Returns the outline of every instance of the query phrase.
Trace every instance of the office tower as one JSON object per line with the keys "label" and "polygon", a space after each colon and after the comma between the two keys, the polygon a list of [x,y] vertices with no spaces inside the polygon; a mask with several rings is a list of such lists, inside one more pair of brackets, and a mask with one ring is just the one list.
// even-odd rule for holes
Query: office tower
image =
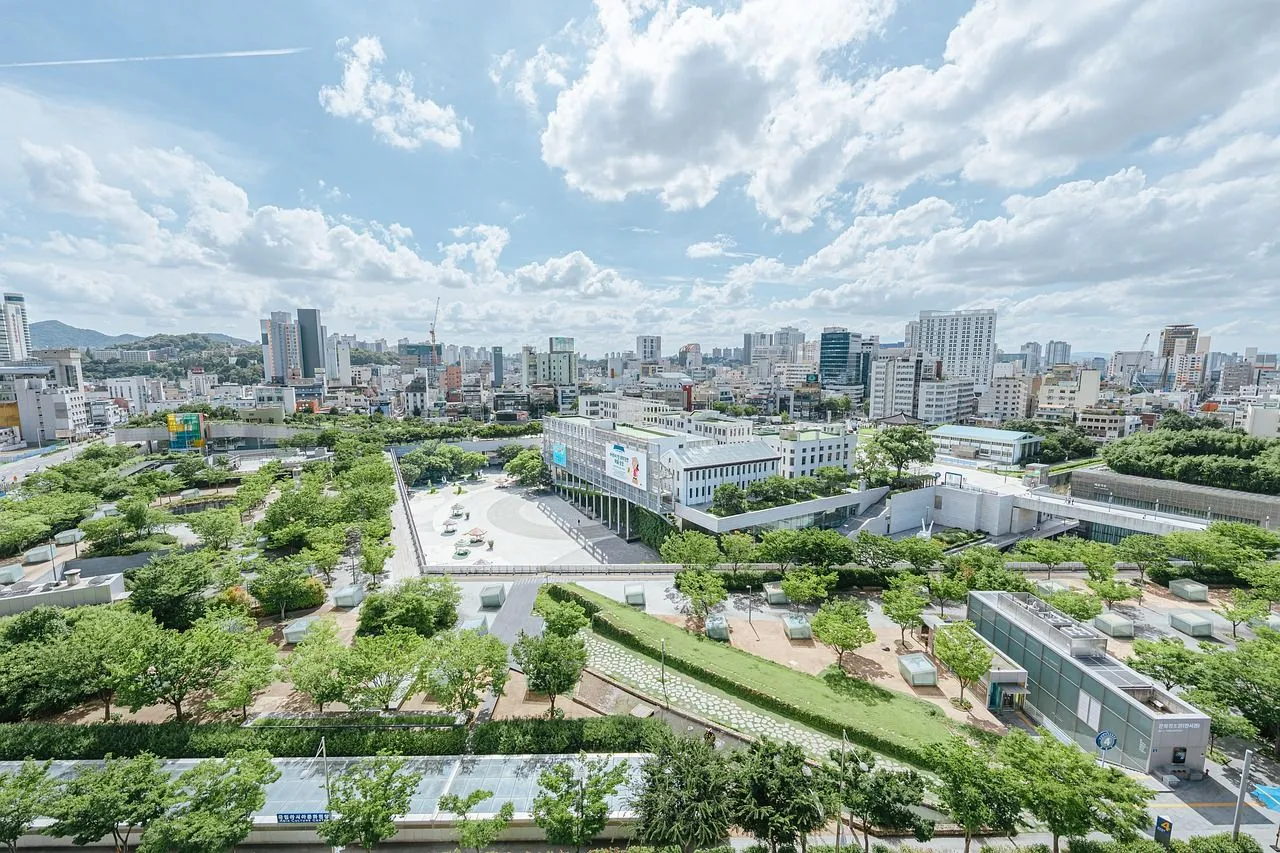
{"label": "office tower", "polygon": [[300,309],[296,311],[299,346],[301,374],[303,378],[314,378],[317,370],[324,368],[324,340],[318,309]]}
{"label": "office tower", "polygon": [[795,361],[799,359],[799,351],[805,340],[805,334],[796,327],[782,327],[773,334],[773,345],[787,349],[789,361]]}
{"label": "office tower", "polygon": [[772,335],[767,333],[759,332],[749,332],[744,334],[741,361],[746,364],[751,364],[753,360],[753,351],[762,347],[769,347],[773,345]]}
{"label": "office tower", "polygon": [[29,326],[25,305],[25,297],[19,293],[4,293],[0,305],[0,362],[9,361],[21,361],[30,358],[31,346]]}
{"label": "office tower", "polygon": [[876,358],[871,364],[868,394],[869,400],[869,416],[874,419],[886,418],[899,413],[915,418],[919,407],[920,382],[927,377],[932,379],[936,363],[931,365],[922,353],[907,351],[900,355]]}
{"label": "office tower", "polygon": [[1187,353],[1196,353],[1199,333],[1198,327],[1188,324],[1175,324],[1164,327],[1160,334],[1160,344],[1159,357],[1168,360],[1173,360],[1179,341],[1185,341],[1183,351]]}
{"label": "office tower", "polygon": [[819,342],[818,375],[824,388],[851,390],[852,396],[859,400],[865,397],[867,387],[870,381],[870,369],[878,348],[878,339],[875,335],[865,339],[858,333],[853,333],[842,327],[827,327],[822,333]]}
{"label": "office tower", "polygon": [[351,346],[349,342],[338,335],[331,335],[326,338],[325,359],[325,373],[327,381],[343,386],[348,386],[352,385],[351,354]]}
{"label": "office tower", "polygon": [[1024,366],[1027,373],[1033,374],[1037,373],[1041,370],[1043,365],[1042,358],[1042,346],[1037,342],[1026,342],[1021,347],[1020,351],[1025,357],[1025,362]]}
{"label": "office tower", "polygon": [[636,352],[641,361],[656,361],[662,359],[661,350],[661,335],[638,335],[636,338]]}
{"label": "office tower", "polygon": [[283,384],[301,377],[301,351],[299,329],[289,312],[272,312],[269,318],[260,321],[264,368],[264,378],[267,383]]}
{"label": "office tower", "polygon": [[1061,364],[1069,364],[1071,359],[1071,346],[1068,342],[1051,340],[1045,344],[1045,366],[1050,367]]}
{"label": "office tower", "polygon": [[504,379],[503,348],[499,346],[494,346],[491,350],[492,369],[493,371],[492,387],[497,388],[502,387]]}
{"label": "office tower", "polygon": [[997,313],[993,308],[955,311],[922,311],[915,326],[908,324],[908,346],[939,359],[945,378],[971,378],[979,391],[984,390],[991,378],[995,356],[995,336]]}

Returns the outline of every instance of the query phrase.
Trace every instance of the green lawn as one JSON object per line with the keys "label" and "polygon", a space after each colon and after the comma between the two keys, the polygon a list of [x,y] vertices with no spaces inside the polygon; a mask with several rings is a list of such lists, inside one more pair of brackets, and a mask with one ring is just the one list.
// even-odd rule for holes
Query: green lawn
{"label": "green lawn", "polygon": [[610,628],[626,636],[611,636],[635,650],[654,657],[665,639],[667,665],[725,691],[739,699],[839,737],[842,730],[847,730],[850,740],[919,764],[921,745],[942,740],[954,730],[943,712],[933,705],[850,676],[832,666],[819,677],[801,672],[693,633],[573,584],[564,584],[561,589],[598,610],[595,626],[601,634],[611,637]]}

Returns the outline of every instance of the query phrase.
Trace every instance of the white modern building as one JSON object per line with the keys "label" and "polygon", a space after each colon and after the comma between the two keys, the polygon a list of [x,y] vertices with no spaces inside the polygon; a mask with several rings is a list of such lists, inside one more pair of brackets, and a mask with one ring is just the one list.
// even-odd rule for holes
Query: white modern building
{"label": "white modern building", "polygon": [[279,409],[286,415],[293,414],[297,409],[296,391],[293,387],[273,385],[260,385],[253,388],[254,400],[254,407],[260,409]]}
{"label": "white modern building", "polygon": [[989,460],[1003,464],[1014,465],[1023,463],[1026,459],[1037,453],[1042,442],[1041,437],[1032,433],[958,425],[942,425],[931,431],[929,435],[938,454],[957,458]]}
{"label": "white modern building", "polygon": [[993,309],[975,309],[959,311],[921,311],[918,320],[909,324],[907,346],[936,357],[941,363],[943,377],[971,379],[979,390],[985,389],[991,378],[995,360],[997,312]]}
{"label": "white modern building", "polygon": [[972,420],[976,416],[977,402],[975,383],[972,379],[960,377],[922,381],[919,385],[918,406],[914,416],[928,424],[948,424]]}
{"label": "white modern building", "polygon": [[106,385],[109,396],[114,399],[124,401],[130,413],[138,413],[145,412],[148,404],[153,400],[147,377],[143,376],[114,377],[104,381]]}
{"label": "white modern building", "polygon": [[22,361],[31,357],[32,348],[24,295],[20,293],[7,292],[0,295],[0,362],[11,361]]}
{"label": "white modern building", "polygon": [[636,424],[657,424],[666,416],[680,414],[681,410],[662,401],[619,394],[604,394],[600,395],[581,395],[578,400],[578,414],[590,419],[610,420]]}
{"label": "white modern building", "polygon": [[1251,405],[1247,407],[1244,419],[1244,429],[1249,435],[1262,438],[1280,438],[1280,405]]}
{"label": "white modern building", "polygon": [[662,359],[662,337],[659,335],[637,335],[635,351],[641,361],[656,361]]}
{"label": "white modern building", "polygon": [[742,443],[754,440],[753,425],[749,420],[723,415],[713,409],[693,412],[678,411],[673,413],[658,416],[654,422],[662,427],[712,439],[718,444]]}
{"label": "white modern building", "polygon": [[1061,415],[1063,419],[1069,418],[1083,409],[1097,405],[1100,397],[1101,383],[1101,375],[1099,371],[1090,369],[1081,369],[1077,371],[1069,365],[1060,365],[1053,368],[1044,378],[1039,389],[1037,403],[1037,411]]}
{"label": "white modern building", "polygon": [[1071,359],[1071,347],[1070,343],[1064,341],[1050,340],[1045,344],[1045,365],[1050,368],[1056,365],[1070,364]]}
{"label": "white modern building", "polygon": [[26,379],[19,382],[16,392],[21,433],[28,445],[68,440],[79,440],[88,436],[90,426],[89,411],[84,394],[80,389],[62,387],[46,379]]}
{"label": "white modern building", "polygon": [[283,384],[301,379],[302,375],[302,357],[299,327],[289,312],[271,312],[270,317],[260,321],[261,337],[264,365],[264,378],[267,383]]}
{"label": "white modern building", "polygon": [[873,361],[870,368],[869,399],[869,416],[873,419],[882,419],[901,412],[915,418],[918,407],[920,382],[926,376],[933,378],[937,364],[918,352],[907,352],[901,355],[883,355]]}
{"label": "white modern building", "polygon": [[848,429],[842,424],[811,425],[784,426],[775,430],[759,432],[759,439],[774,448],[780,456],[779,473],[786,478],[813,476],[820,467],[836,467],[853,474],[857,436],[856,431]]}
{"label": "white modern building", "polygon": [[324,360],[326,377],[329,382],[342,386],[352,385],[351,348],[350,342],[333,333],[326,338]]}
{"label": "white modern building", "polygon": [[1008,420],[1028,418],[1033,414],[1035,397],[1032,393],[1033,377],[1016,375],[1014,376],[998,376],[994,378],[986,391],[978,397],[977,415],[980,419],[998,422]]}
{"label": "white modern building", "polygon": [[745,490],[753,483],[779,474],[780,455],[774,448],[761,440],[734,444],[692,446],[665,452],[660,459],[663,466],[670,472],[673,496],[677,502],[686,506],[704,506],[712,502],[716,488],[731,483]]}

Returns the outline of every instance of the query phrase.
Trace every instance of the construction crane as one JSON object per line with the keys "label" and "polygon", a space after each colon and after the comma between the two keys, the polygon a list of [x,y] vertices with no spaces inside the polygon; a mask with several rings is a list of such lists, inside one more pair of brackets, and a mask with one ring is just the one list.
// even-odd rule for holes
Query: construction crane
{"label": "construction crane", "polygon": [[434,312],[429,331],[431,349],[428,368],[428,386],[434,388],[438,388],[438,370],[440,358],[440,354],[437,348],[437,337],[436,333],[440,302],[440,297],[437,297]]}
{"label": "construction crane", "polygon": [[[1151,335],[1149,331],[1145,336],[1143,341],[1140,347],[1137,362],[1129,375],[1128,382],[1130,389],[1133,387],[1141,368],[1142,353],[1146,352]],[[1150,389],[1146,388],[1140,381],[1137,386],[1145,393],[1150,393]]]}

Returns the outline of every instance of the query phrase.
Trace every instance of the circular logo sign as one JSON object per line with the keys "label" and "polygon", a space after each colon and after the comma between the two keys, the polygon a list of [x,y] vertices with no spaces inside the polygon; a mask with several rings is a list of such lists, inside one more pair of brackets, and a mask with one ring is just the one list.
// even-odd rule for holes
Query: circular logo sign
{"label": "circular logo sign", "polygon": [[1118,742],[1117,736],[1111,731],[1104,730],[1097,735],[1095,739],[1096,745],[1102,750],[1106,751],[1115,747]]}

